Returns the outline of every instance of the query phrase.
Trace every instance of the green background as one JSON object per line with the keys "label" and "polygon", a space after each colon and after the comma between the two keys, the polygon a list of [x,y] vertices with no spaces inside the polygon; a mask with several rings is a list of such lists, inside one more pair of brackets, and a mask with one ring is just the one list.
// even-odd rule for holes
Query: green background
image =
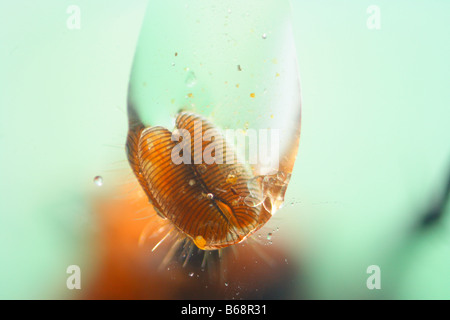
{"label": "green background", "polygon": [[[308,1],[292,0],[292,13],[302,89],[303,113],[299,154],[287,195],[285,207],[278,212],[275,222],[288,241],[289,249],[302,264],[305,277],[301,284],[311,298],[397,298],[450,298],[450,208],[440,223],[420,233],[411,232],[423,213],[439,199],[449,173],[450,141],[449,44],[448,1],[381,1]],[[65,286],[67,266],[88,261],[95,266],[90,236],[96,227],[89,204],[90,199],[121,183],[115,173],[127,168],[123,146],[126,134],[126,97],[134,50],[147,1],[51,1],[28,1],[1,2],[0,9],[0,175],[0,298],[71,298]],[[381,266],[382,290],[366,289],[367,267],[373,264]],[[73,3],[81,7],[81,30],[67,30],[67,7]],[[373,3],[381,8],[381,30],[368,30],[366,8]],[[103,175],[105,188],[97,188],[92,181],[95,175]]]}

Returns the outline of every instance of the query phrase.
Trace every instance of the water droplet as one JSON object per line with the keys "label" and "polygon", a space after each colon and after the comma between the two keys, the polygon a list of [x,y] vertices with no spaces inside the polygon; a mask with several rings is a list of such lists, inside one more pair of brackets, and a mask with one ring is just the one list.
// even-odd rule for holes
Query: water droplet
{"label": "water droplet", "polygon": [[101,186],[103,185],[103,178],[100,176],[96,176],[93,181],[94,181],[95,184],[100,187]]}
{"label": "water droplet", "polygon": [[268,233],[267,236],[267,240],[271,240],[272,238],[272,233]]}
{"label": "water droplet", "polygon": [[190,179],[192,180],[189,180],[189,185],[192,186],[196,184],[194,183],[196,183],[194,179]]}
{"label": "water droplet", "polygon": [[191,277],[193,277],[194,273],[195,272],[190,272],[189,275]]}
{"label": "water droplet", "polygon": [[196,76],[195,76],[194,72],[189,70],[187,75],[186,78],[185,83],[187,87],[194,87],[197,82]]}
{"label": "water droplet", "polygon": [[224,286],[228,286],[228,283],[227,282],[223,283],[226,285]]}
{"label": "water droplet", "polygon": [[173,66],[175,66],[175,63],[170,64]]}
{"label": "water droplet", "polygon": [[263,39],[266,39],[267,38],[267,34],[265,33],[263,33],[262,36]]}
{"label": "water droplet", "polygon": [[214,197],[215,196],[211,193],[208,193],[207,196],[208,199],[212,200]]}

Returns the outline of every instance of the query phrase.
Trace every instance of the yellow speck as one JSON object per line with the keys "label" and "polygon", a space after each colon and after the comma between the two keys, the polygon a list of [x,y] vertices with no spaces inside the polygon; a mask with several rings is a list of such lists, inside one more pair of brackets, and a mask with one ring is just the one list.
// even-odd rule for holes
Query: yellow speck
{"label": "yellow speck", "polygon": [[235,175],[231,174],[229,174],[226,180],[227,183],[231,184],[235,184],[237,180],[237,177]]}
{"label": "yellow speck", "polygon": [[193,95],[192,93],[188,93],[187,95],[190,99],[191,97],[192,99]]}
{"label": "yellow speck", "polygon": [[203,250],[206,244],[206,240],[200,235],[199,235],[195,237],[194,242],[198,248],[202,249]]}
{"label": "yellow speck", "polygon": [[250,96],[251,98],[255,98],[256,94],[255,93],[251,93]]}
{"label": "yellow speck", "polygon": [[238,84],[236,84],[236,88],[239,88],[240,85]]}
{"label": "yellow speck", "polygon": [[176,99],[171,99],[171,103],[174,104],[175,100]]}
{"label": "yellow speck", "polygon": [[273,113],[270,117],[272,120],[274,117]]}
{"label": "yellow speck", "polygon": [[279,77],[281,75],[278,73],[276,73],[276,77]]}

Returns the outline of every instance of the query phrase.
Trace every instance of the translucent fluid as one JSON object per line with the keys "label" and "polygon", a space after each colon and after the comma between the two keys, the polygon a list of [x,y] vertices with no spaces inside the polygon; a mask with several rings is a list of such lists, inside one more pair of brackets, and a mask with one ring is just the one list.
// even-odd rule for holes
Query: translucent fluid
{"label": "translucent fluid", "polygon": [[[130,80],[128,108],[129,126],[127,149],[131,166],[151,203],[162,218],[170,220],[179,231],[192,239],[200,249],[216,249],[240,242],[263,226],[282,205],[297,154],[300,132],[300,85],[288,2],[279,0],[206,2],[190,1],[150,2],[139,38]],[[195,122],[201,127],[197,132]]]}

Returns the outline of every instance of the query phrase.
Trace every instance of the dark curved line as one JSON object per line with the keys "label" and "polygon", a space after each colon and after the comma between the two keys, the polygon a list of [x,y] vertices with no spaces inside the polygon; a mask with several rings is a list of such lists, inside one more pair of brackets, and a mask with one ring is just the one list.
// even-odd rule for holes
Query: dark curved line
{"label": "dark curved line", "polygon": [[449,201],[450,195],[450,169],[447,178],[447,182],[443,192],[440,198],[425,214],[421,220],[419,224],[419,228],[426,228],[431,226],[437,223],[441,220],[443,216]]}

